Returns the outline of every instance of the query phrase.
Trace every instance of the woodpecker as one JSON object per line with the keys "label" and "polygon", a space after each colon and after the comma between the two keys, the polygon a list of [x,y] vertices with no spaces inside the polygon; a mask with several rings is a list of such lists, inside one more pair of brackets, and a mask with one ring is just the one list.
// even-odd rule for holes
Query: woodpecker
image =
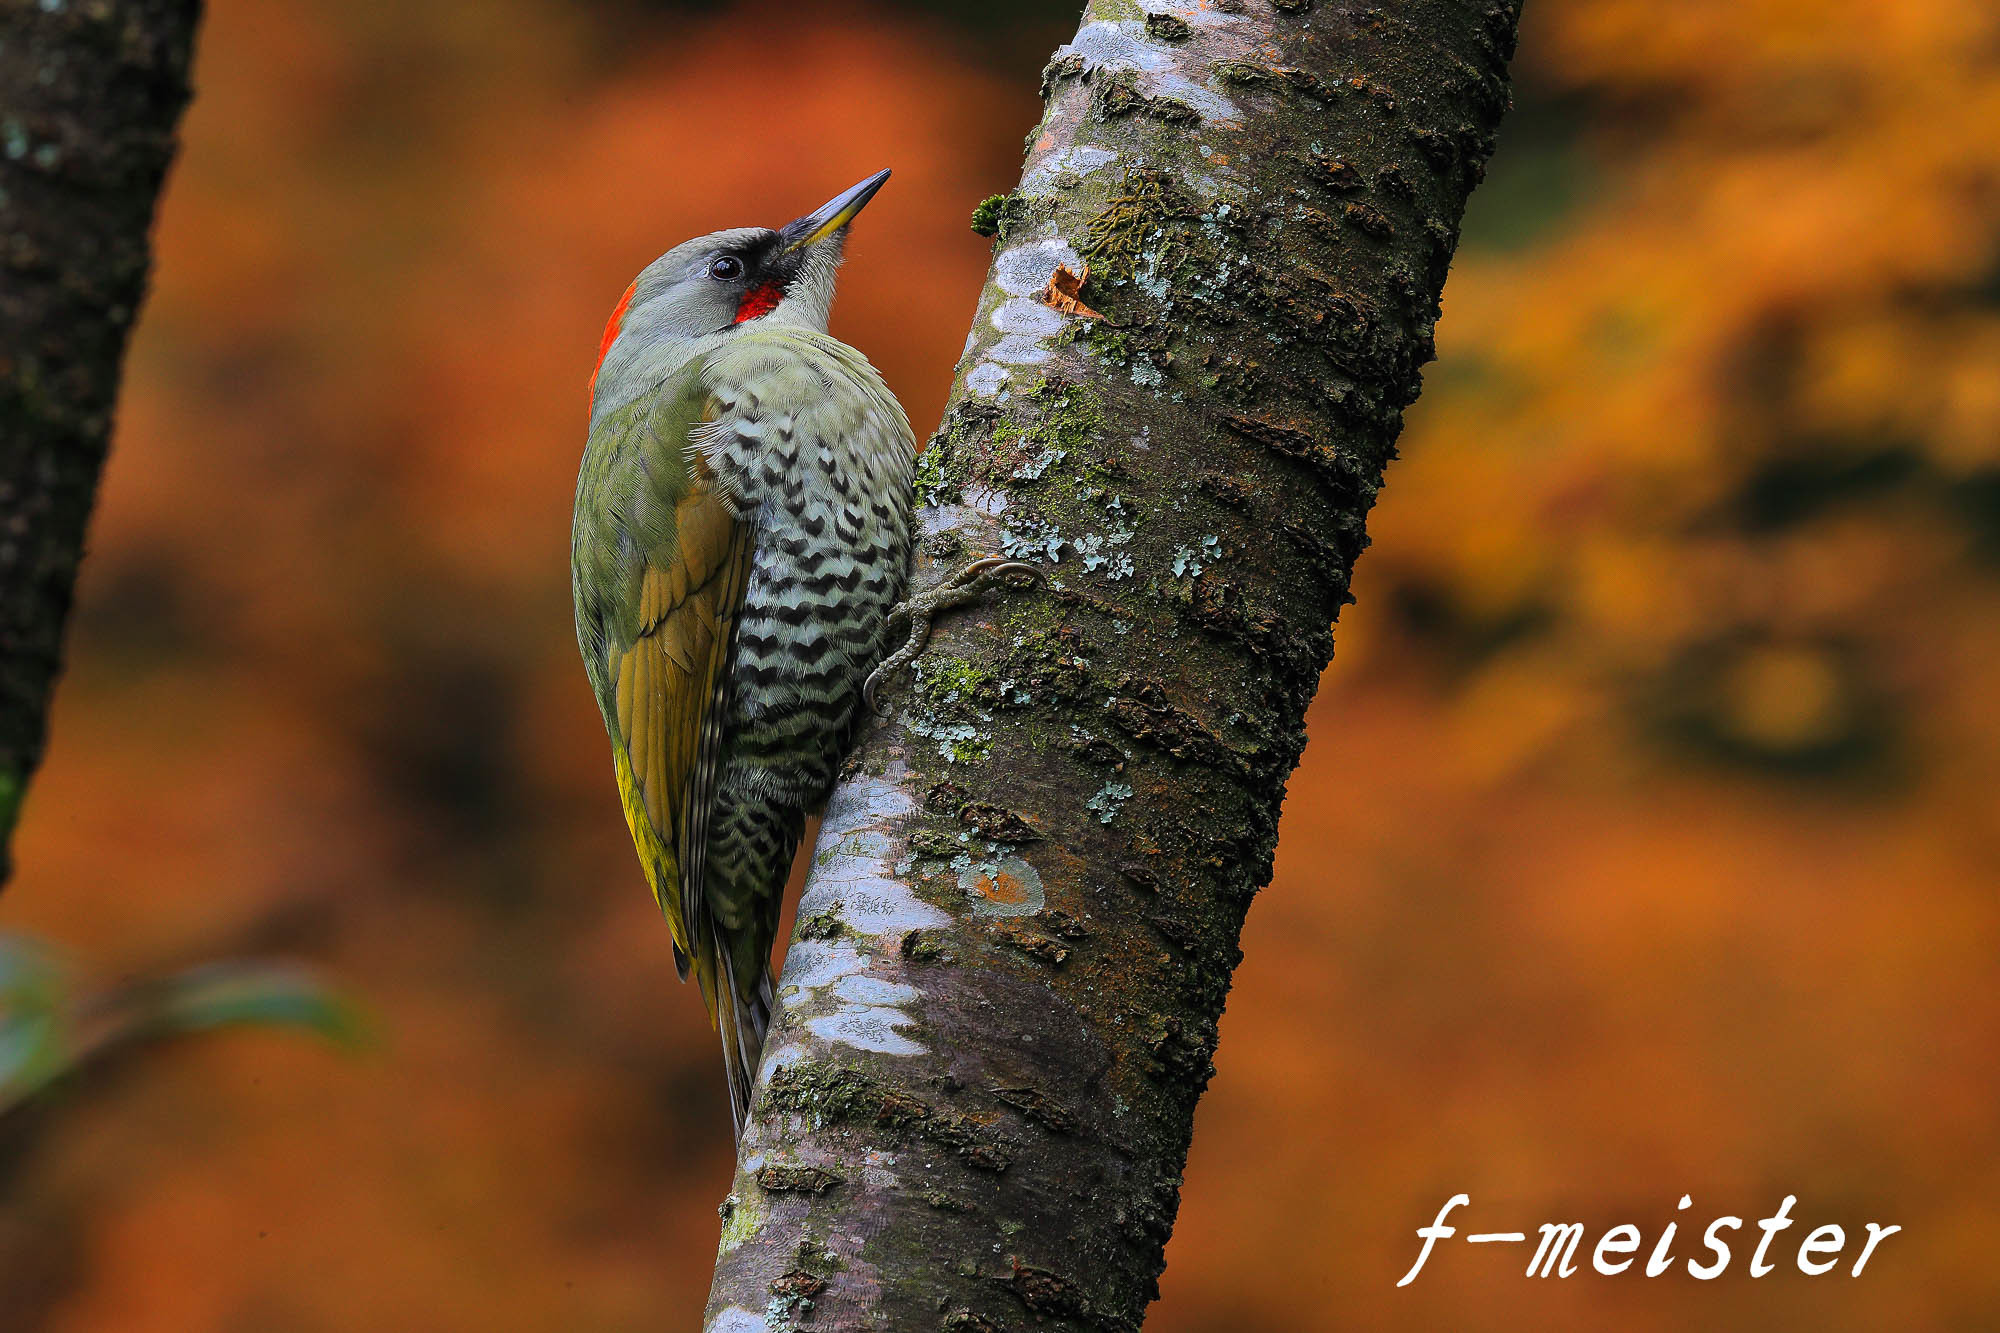
{"label": "woodpecker", "polygon": [[[821,807],[882,674],[919,652],[932,613],[975,597],[989,576],[1025,568],[992,558],[973,562],[923,597],[901,605],[910,553],[915,443],[905,412],[865,356],[825,332],[848,226],[891,174],[883,170],[783,228],[730,228],[677,245],[645,268],[620,299],[605,329],[591,381],[591,416],[572,520],[572,581],[577,642],[609,736],[625,816],[648,884],[669,924],[678,974],[694,976],[720,1035],[736,1130],[740,1138],[773,1001],[769,960],[785,885],[807,814]],[[884,664],[894,625],[908,621],[910,641]]]}

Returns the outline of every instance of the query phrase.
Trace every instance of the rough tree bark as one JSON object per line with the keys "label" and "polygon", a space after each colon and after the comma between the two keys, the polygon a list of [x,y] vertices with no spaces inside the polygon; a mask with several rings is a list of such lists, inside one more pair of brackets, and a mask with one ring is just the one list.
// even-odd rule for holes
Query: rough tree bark
{"label": "rough tree bark", "polygon": [[27,786],[43,752],[49,697],[59,671],[61,642],[109,432],[124,351],[147,282],[150,225],[189,91],[188,72],[200,0],[0,0],[0,887],[10,874],[9,841]]}
{"label": "rough tree bark", "polygon": [[[981,207],[999,240],[944,422],[924,457],[920,585],[979,550],[1042,560],[1047,582],[956,615],[894,692],[897,715],[866,737],[825,817],[723,1229],[707,1329],[1137,1329],[1154,1294],[1247,903],[1269,876],[1284,785],[1303,747],[1303,722],[1404,409],[1416,398],[1459,221],[1504,110],[1519,0],[1090,0],[1080,32],[1046,67],[1046,104],[1017,193]],[[1059,265],[1087,277],[1081,312],[1042,298]]]}

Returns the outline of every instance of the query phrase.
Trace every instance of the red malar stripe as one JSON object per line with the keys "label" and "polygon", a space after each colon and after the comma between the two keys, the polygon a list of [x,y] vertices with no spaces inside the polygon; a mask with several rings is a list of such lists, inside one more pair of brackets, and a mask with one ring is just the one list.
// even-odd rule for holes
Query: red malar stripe
{"label": "red malar stripe", "polygon": [[783,290],[779,283],[765,282],[749,290],[742,299],[734,322],[739,323],[768,314],[782,300]]}

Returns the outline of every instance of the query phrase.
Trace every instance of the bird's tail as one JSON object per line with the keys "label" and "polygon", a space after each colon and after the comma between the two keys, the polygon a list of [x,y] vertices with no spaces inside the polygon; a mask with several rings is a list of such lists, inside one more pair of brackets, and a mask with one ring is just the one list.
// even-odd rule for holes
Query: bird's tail
{"label": "bird's tail", "polygon": [[744,996],[729,961],[730,956],[718,931],[713,941],[716,954],[722,964],[716,986],[717,1016],[736,1138],[739,1142],[749,1113],[753,1085],[768,1027],[773,998],[769,969],[760,969],[754,995]]}

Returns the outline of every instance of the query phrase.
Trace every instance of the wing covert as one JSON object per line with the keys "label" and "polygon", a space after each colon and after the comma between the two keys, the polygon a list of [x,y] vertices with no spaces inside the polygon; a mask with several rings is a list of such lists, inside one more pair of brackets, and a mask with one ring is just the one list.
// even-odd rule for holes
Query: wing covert
{"label": "wing covert", "polygon": [[641,573],[638,637],[609,663],[616,685],[617,717],[646,814],[660,836],[677,841],[690,794],[685,789],[694,770],[700,733],[716,691],[744,587],[749,551],[747,532],[710,492],[696,491],[679,505],[679,550],[661,562],[646,560]]}

